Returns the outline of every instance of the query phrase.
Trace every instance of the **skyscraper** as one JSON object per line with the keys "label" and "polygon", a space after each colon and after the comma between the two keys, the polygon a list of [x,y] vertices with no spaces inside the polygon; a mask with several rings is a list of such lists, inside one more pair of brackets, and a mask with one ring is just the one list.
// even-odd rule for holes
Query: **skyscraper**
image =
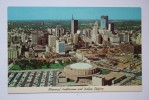
{"label": "skyscraper", "polygon": [[73,34],[77,33],[78,27],[78,20],[74,20],[72,15],[71,26],[71,34]]}
{"label": "skyscraper", "polygon": [[92,40],[95,44],[96,40],[96,37],[98,33],[98,22],[97,20],[94,24],[92,34]]}
{"label": "skyscraper", "polygon": [[108,16],[101,16],[100,23],[100,28],[103,29],[108,29]]}

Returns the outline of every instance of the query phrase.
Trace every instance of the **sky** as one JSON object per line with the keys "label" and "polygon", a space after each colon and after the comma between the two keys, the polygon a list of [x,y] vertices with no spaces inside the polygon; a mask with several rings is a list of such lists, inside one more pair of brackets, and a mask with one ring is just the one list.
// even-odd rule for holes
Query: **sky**
{"label": "sky", "polygon": [[137,7],[8,7],[8,20],[68,20],[72,19],[72,14],[74,19],[97,19],[95,20],[100,19],[100,16],[105,15],[109,16],[109,19],[114,20],[141,20],[141,8]]}

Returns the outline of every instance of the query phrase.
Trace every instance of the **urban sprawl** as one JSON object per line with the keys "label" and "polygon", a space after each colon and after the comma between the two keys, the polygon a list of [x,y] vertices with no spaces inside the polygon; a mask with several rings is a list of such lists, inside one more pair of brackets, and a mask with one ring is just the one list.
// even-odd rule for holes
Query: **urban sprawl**
{"label": "urban sprawl", "polygon": [[42,87],[65,86],[127,86],[142,85],[142,57],[141,50],[142,52],[141,37],[141,21],[125,20],[112,20],[114,21],[108,19],[109,16],[102,16],[97,20],[87,21],[77,20],[72,17],[72,19],[67,21],[16,21],[8,21],[8,87]]}

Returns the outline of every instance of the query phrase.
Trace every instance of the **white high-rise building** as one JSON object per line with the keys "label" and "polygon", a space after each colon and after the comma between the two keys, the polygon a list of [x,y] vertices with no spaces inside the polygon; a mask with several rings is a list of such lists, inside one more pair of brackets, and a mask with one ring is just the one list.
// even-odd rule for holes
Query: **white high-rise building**
{"label": "white high-rise building", "polygon": [[57,37],[53,35],[49,35],[48,38],[48,45],[52,47],[55,47],[56,45],[56,41]]}
{"label": "white high-rise building", "polygon": [[98,22],[97,20],[94,24],[92,34],[92,40],[95,44],[96,42],[96,36],[98,32]]}
{"label": "white high-rise building", "polygon": [[56,53],[63,54],[65,54],[65,42],[57,40],[56,41]]}
{"label": "white high-rise building", "polygon": [[21,39],[24,44],[26,41],[26,34],[24,33],[21,34]]}

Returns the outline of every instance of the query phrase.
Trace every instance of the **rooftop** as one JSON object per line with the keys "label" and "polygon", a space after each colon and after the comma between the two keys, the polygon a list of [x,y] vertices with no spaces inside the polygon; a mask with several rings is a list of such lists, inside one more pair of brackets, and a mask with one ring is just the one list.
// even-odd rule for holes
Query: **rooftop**
{"label": "rooftop", "polygon": [[74,63],[76,64],[72,64],[71,63],[70,68],[75,69],[87,69],[92,68],[92,65],[91,65],[87,63]]}

